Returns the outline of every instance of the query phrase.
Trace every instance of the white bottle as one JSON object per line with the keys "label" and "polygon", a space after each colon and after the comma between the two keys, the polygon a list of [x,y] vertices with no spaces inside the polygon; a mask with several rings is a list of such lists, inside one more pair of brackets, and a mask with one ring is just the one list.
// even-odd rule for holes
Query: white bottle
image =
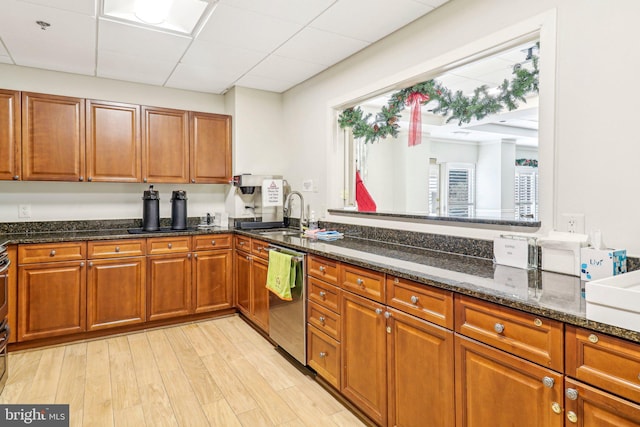
{"label": "white bottle", "polygon": [[312,211],[311,212],[308,224],[309,224],[309,230],[314,230],[318,229],[318,221],[315,216],[315,213],[316,212]]}

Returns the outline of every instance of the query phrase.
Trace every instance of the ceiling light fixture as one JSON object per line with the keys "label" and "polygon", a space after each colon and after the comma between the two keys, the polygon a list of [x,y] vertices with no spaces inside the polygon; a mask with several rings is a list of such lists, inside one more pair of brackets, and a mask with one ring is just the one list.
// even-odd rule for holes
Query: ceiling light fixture
{"label": "ceiling light fixture", "polygon": [[167,18],[172,5],[172,0],[137,0],[135,6],[135,10],[134,12],[135,16],[145,23],[157,25],[163,23]]}
{"label": "ceiling light fixture", "polygon": [[49,26],[50,28],[51,24],[45,21],[39,20],[35,22],[37,23],[36,24],[40,26],[41,30],[46,30]]}

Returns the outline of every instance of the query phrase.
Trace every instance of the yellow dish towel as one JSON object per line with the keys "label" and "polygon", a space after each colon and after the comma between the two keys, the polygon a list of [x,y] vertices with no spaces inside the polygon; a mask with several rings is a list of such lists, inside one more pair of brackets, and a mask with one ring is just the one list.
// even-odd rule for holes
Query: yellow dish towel
{"label": "yellow dish towel", "polygon": [[[266,287],[283,300],[290,301],[292,300],[291,292],[292,284],[295,286],[295,266],[292,266],[292,256],[273,250],[269,251],[269,257]],[[292,278],[292,271],[293,273],[293,281]]]}

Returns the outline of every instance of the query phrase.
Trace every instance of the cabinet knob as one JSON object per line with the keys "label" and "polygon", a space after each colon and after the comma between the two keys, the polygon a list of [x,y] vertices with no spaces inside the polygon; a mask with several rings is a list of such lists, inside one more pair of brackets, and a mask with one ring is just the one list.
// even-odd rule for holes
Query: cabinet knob
{"label": "cabinet knob", "polygon": [[553,378],[546,376],[542,379],[542,381],[543,385],[548,388],[553,388],[555,381]]}
{"label": "cabinet knob", "polygon": [[323,324],[325,323],[325,318],[324,316],[320,316],[319,318],[319,322]]}
{"label": "cabinet knob", "polygon": [[319,269],[320,272],[324,273],[326,270],[327,269],[323,266],[320,266]]}
{"label": "cabinet knob", "polygon": [[216,245],[216,241],[214,240],[212,240],[211,243],[212,246],[215,246]]}
{"label": "cabinet knob", "polygon": [[192,183],[196,183],[196,180],[194,179],[191,180]]}
{"label": "cabinet knob", "polygon": [[559,414],[562,412],[562,408],[560,404],[556,402],[553,402],[551,406],[553,412],[557,414]]}
{"label": "cabinet knob", "polygon": [[251,261],[251,257],[250,256],[246,256],[246,260]]}
{"label": "cabinet knob", "polygon": [[84,267],[85,266],[85,262],[80,262],[80,267]]}
{"label": "cabinet knob", "polygon": [[246,244],[244,243],[246,242],[243,241],[239,242],[240,247],[241,246],[244,246]]}
{"label": "cabinet knob", "polygon": [[542,326],[543,323],[541,319],[537,318],[533,321],[534,325],[538,327]]}
{"label": "cabinet knob", "polygon": [[172,247],[172,243],[168,243],[168,248],[171,249]]}
{"label": "cabinet knob", "polygon": [[115,251],[116,253],[120,252],[120,247],[118,246],[115,247]]}
{"label": "cabinet knob", "polygon": [[382,314],[383,310],[380,308],[376,308],[375,311],[376,314],[378,315]]}
{"label": "cabinet knob", "polygon": [[599,340],[598,336],[594,334],[590,334],[588,338],[589,342],[596,344]]}
{"label": "cabinet knob", "polygon": [[88,182],[92,182],[92,177],[88,177],[87,181],[88,179]]}
{"label": "cabinet knob", "polygon": [[187,259],[191,259],[191,254],[189,254],[191,253],[187,254]]}
{"label": "cabinet knob", "polygon": [[577,423],[578,419],[578,418],[576,413],[572,411],[568,411],[567,415],[567,419],[571,422],[573,423]]}
{"label": "cabinet knob", "polygon": [[56,251],[55,250],[51,250],[50,252],[50,256],[53,257],[56,255]]}
{"label": "cabinet knob", "polygon": [[327,355],[327,353],[325,352],[320,352],[319,355],[320,358],[325,358]]}
{"label": "cabinet knob", "polygon": [[194,258],[198,258],[198,254],[196,253],[194,253],[193,256]]}
{"label": "cabinet knob", "polygon": [[14,180],[19,180],[19,175],[15,175],[11,178]]}
{"label": "cabinet knob", "polygon": [[92,261],[90,262],[88,263],[90,264],[88,264],[90,268],[94,266],[92,265],[94,265]]}
{"label": "cabinet knob", "polygon": [[401,283],[400,282],[399,278],[395,277],[393,280],[393,283],[397,285],[397,284]]}
{"label": "cabinet knob", "polygon": [[324,291],[320,291],[319,294],[320,297],[324,299],[326,295],[326,292]]}
{"label": "cabinet knob", "polygon": [[415,305],[419,300],[419,298],[417,296],[413,295],[410,297],[411,303]]}
{"label": "cabinet knob", "polygon": [[364,284],[364,280],[360,279],[362,278],[357,278],[356,283],[357,284],[361,286]]}
{"label": "cabinet knob", "polygon": [[84,181],[84,177],[83,176],[79,176],[79,181]]}
{"label": "cabinet knob", "polygon": [[567,388],[565,393],[566,397],[570,400],[577,400],[578,396],[578,391],[575,389],[571,388]]}
{"label": "cabinet knob", "polygon": [[494,328],[494,330],[495,332],[500,334],[503,333],[505,328],[503,324],[499,323],[495,323]]}
{"label": "cabinet knob", "polygon": [[388,319],[391,317],[391,313],[387,311],[385,311],[384,316],[387,320]]}

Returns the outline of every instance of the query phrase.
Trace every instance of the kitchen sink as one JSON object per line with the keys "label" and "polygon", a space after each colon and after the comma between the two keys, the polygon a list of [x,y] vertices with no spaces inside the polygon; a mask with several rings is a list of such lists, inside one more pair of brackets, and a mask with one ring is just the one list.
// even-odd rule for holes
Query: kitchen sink
{"label": "kitchen sink", "polygon": [[275,237],[280,236],[300,236],[302,233],[298,230],[267,230],[269,231],[265,231],[259,232],[260,235],[267,236],[271,236]]}

